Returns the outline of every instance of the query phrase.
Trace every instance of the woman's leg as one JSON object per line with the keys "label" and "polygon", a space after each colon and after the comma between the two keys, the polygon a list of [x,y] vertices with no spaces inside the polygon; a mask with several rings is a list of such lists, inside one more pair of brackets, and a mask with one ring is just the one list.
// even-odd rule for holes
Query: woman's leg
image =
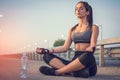
{"label": "woman's leg", "polygon": [[95,64],[93,67],[92,65],[89,69],[89,75],[91,76],[95,76],[97,72],[97,66]]}
{"label": "woman's leg", "polygon": [[49,54],[44,54],[43,58],[45,62],[49,65],[54,68],[59,69],[63,67],[69,63],[71,62],[66,60],[65,60],[56,56],[52,54],[47,53]]}
{"label": "woman's leg", "polygon": [[91,76],[95,76],[97,72],[97,67],[95,59],[95,58],[92,54],[91,58],[92,58],[90,67],[89,68],[89,75]]}
{"label": "woman's leg", "polygon": [[[73,76],[78,77],[84,77],[95,76],[97,72],[97,67],[94,55],[92,54],[94,53],[90,53],[86,54],[89,55],[87,59],[85,59],[89,61],[87,62],[87,61],[83,64],[87,66],[85,67],[84,69],[73,72]],[[85,57],[84,55],[83,59],[80,60],[85,60],[84,59],[84,57]],[[85,64],[87,63],[87,65]],[[83,62],[84,61],[82,61],[82,62]]]}
{"label": "woman's leg", "polygon": [[57,74],[60,75],[58,74],[70,73],[74,71],[80,70],[84,68],[85,67],[80,61],[77,57],[76,59],[72,61],[72,62],[65,66],[57,70],[56,69],[56,74]]}
{"label": "woman's leg", "polygon": [[81,55],[77,57],[77,58],[67,65],[62,68],[61,68],[55,71],[59,74],[66,73],[77,71],[82,69],[85,68],[89,67],[91,64],[91,58],[92,60],[91,56],[94,54],[90,53],[82,53]]}
{"label": "woman's leg", "polygon": [[[55,68],[57,68],[57,70],[54,70],[47,67],[48,68],[44,67],[42,69],[40,69],[40,72],[44,73],[42,74],[51,75],[58,75],[66,73],[69,73],[77,71],[82,71],[82,73],[84,72],[82,70],[89,67],[91,64],[91,59],[90,55],[94,55],[91,53],[84,53],[79,56],[77,54],[77,58],[72,61],[72,62],[64,60],[54,55],[50,54],[45,54],[43,58],[44,58],[44,60],[48,65],[50,63],[51,66]],[[61,66],[61,68],[58,66],[56,66],[60,64],[58,63],[60,60],[63,65],[64,63],[64,66],[59,65]],[[77,77],[82,77],[84,76],[84,74],[82,74],[83,76],[81,76],[81,73],[80,76],[78,74]],[[54,60],[58,59],[59,61],[58,62]],[[88,73],[87,78],[89,75]],[[44,68],[44,71],[43,69]]]}

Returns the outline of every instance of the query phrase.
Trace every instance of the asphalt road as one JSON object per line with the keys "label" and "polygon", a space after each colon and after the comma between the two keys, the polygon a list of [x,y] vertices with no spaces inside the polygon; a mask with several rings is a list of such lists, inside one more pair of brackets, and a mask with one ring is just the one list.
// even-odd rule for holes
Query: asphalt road
{"label": "asphalt road", "polygon": [[[29,60],[28,63],[28,76],[30,76],[26,79],[23,80],[120,80],[120,67],[118,66],[111,66],[99,67],[98,65],[98,71],[96,76],[95,77],[83,78],[70,77],[68,76],[69,77],[63,76],[47,76],[40,73],[39,70],[38,70],[41,65],[47,65],[42,61]],[[20,77],[20,59],[10,58],[8,58],[0,57],[0,80],[21,80]],[[110,64],[109,60],[108,63]]]}

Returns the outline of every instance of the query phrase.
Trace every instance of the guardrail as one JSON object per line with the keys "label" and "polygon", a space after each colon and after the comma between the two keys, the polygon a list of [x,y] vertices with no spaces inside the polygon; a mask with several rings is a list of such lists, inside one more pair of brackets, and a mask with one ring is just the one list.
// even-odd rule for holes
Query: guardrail
{"label": "guardrail", "polygon": [[[104,53],[105,55],[104,50],[104,46],[106,45],[119,44],[120,44],[120,37],[116,37],[116,38],[105,39],[101,41],[98,41],[97,46],[100,46],[100,50],[99,59],[99,66],[104,66],[104,61],[105,63],[104,58]],[[116,52],[119,54],[120,54],[120,52]],[[113,51],[113,53],[114,53],[114,52]]]}

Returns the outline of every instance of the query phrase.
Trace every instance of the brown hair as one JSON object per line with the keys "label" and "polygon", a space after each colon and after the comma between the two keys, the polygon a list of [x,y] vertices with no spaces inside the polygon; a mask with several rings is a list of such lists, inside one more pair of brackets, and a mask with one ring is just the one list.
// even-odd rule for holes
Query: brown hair
{"label": "brown hair", "polygon": [[[89,11],[89,15],[87,15],[87,20],[91,29],[92,25],[93,25],[93,13],[92,8],[88,3],[84,1],[81,1],[76,4],[76,5],[80,3],[82,3],[84,6],[87,12],[88,11]],[[72,29],[73,31],[76,27],[77,26],[79,25],[77,24],[75,26],[74,25]],[[75,11],[76,11],[76,10],[75,9]]]}

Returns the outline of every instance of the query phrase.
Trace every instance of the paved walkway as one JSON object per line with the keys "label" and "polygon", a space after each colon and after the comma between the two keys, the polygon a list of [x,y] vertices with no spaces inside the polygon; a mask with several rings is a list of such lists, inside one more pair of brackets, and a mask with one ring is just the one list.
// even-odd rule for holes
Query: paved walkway
{"label": "paved walkway", "polygon": [[[25,80],[120,80],[120,67],[114,67],[108,66],[110,67],[106,66],[108,67],[98,67],[98,71],[96,76],[95,77],[85,78],[80,78],[60,76],[47,76],[40,73],[39,73],[38,69],[40,66],[41,65],[47,65],[41,61],[35,61],[29,60],[29,64],[28,73],[29,77]],[[18,59],[8,58],[0,57],[0,80],[22,80],[19,78],[20,68],[20,60]]]}

